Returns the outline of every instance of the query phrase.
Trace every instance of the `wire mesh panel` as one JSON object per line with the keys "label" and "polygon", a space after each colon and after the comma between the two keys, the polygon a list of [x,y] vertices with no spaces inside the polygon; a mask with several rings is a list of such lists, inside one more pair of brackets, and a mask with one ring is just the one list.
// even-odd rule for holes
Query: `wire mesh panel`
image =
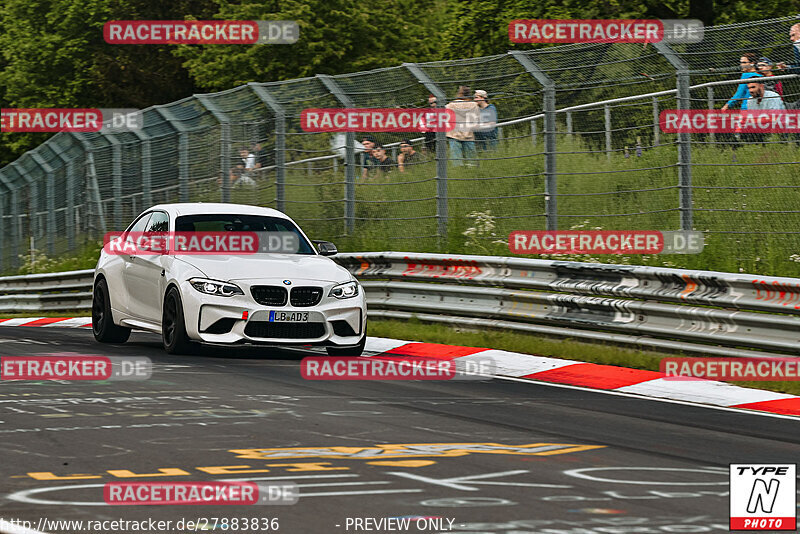
{"label": "wire mesh panel", "polygon": [[[486,57],[405,65],[343,75],[251,84],[143,110],[144,127],[137,132],[60,134],[0,171],[0,239],[4,272],[17,270],[33,248],[52,256],[77,254],[96,243],[103,231],[124,229],[136,215],[153,204],[172,202],[232,202],[281,208],[315,238],[338,240],[342,250],[392,249],[509,254],[505,241],[510,231],[552,228],[669,230],[694,228],[708,234],[705,253],[681,259],[681,266],[796,275],[791,256],[800,253],[800,202],[798,173],[800,137],[795,134],[673,134],[660,131],[659,114],[666,109],[740,107],[750,95],[735,85],[707,85],[741,77],[744,57],[752,57],[761,74],[786,74],[777,64],[796,62],[787,30],[800,16],[706,28],[704,41],[694,44],[581,44],[553,46]],[[436,137],[429,133],[310,133],[301,129],[301,112],[310,108],[428,108],[431,92],[453,101],[460,86],[469,86],[468,99],[484,90],[487,97],[472,144],[445,139],[437,155]],[[386,155],[396,164],[401,153],[400,140],[409,139],[416,154],[402,170],[396,165],[364,169],[364,137],[386,146]],[[800,103],[800,77],[769,83],[789,109]],[[347,153],[356,157],[348,166]]]}

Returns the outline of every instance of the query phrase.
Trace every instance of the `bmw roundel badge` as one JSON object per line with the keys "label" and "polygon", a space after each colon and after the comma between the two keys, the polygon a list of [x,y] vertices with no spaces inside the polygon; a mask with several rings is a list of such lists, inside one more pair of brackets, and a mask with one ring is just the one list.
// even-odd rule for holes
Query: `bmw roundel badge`
{"label": "bmw roundel badge", "polygon": [[283,284],[288,286],[292,284],[293,283],[289,280],[283,280]]}

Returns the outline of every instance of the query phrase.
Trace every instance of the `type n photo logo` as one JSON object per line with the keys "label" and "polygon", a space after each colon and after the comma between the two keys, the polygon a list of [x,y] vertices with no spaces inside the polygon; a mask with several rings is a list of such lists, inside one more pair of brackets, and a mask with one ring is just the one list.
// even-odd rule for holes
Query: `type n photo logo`
{"label": "type n photo logo", "polygon": [[795,531],[797,522],[796,485],[796,464],[730,464],[730,530],[777,531]]}

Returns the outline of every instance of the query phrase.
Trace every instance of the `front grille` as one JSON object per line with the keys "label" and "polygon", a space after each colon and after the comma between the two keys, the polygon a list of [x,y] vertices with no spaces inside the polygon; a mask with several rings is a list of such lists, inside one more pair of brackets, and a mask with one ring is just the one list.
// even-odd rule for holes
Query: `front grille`
{"label": "front grille", "polygon": [[286,305],[288,298],[288,294],[286,288],[279,286],[252,286],[250,290],[255,301],[260,304],[267,306],[282,306]]}
{"label": "front grille", "polygon": [[322,338],[325,334],[325,327],[324,323],[291,323],[255,321],[250,321],[245,328],[245,334],[250,337],[263,338],[306,339]]}
{"label": "front grille", "polygon": [[291,294],[291,304],[295,307],[304,307],[315,306],[321,301],[323,292],[321,287],[306,286],[304,287],[292,287]]}

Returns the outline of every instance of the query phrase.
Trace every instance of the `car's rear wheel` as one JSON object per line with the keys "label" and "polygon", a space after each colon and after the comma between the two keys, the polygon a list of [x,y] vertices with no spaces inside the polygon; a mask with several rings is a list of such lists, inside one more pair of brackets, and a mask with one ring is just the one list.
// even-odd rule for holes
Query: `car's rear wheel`
{"label": "car's rear wheel", "polygon": [[113,323],[109,293],[106,279],[102,278],[94,285],[92,305],[92,328],[95,339],[100,342],[107,343],[123,343],[127,341],[132,329],[119,326]]}
{"label": "car's rear wheel", "polygon": [[168,291],[165,298],[162,315],[162,340],[165,351],[170,354],[185,354],[190,351],[192,344],[186,332],[182,302],[178,291],[175,287],[171,287]]}
{"label": "car's rear wheel", "polygon": [[326,351],[329,356],[345,357],[346,356],[361,356],[365,348],[366,341],[367,337],[365,333],[358,345],[351,347],[326,347]]}

